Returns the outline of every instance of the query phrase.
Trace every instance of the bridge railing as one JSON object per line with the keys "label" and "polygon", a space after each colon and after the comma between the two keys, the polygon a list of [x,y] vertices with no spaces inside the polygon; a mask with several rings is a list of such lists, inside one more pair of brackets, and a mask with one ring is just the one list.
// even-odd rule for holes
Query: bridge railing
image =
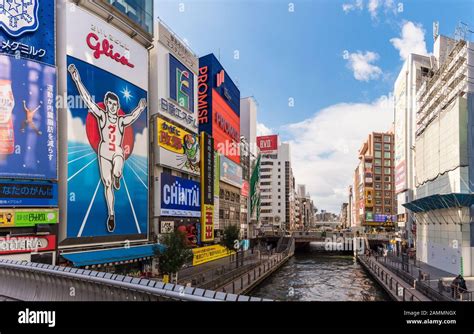
{"label": "bridge railing", "polygon": [[232,294],[174,284],[165,283],[157,281],[114,274],[68,267],[62,267],[36,263],[7,260],[0,260],[0,295],[24,301],[87,301],[102,300],[153,301],[177,300],[182,301],[260,301],[264,299]]}

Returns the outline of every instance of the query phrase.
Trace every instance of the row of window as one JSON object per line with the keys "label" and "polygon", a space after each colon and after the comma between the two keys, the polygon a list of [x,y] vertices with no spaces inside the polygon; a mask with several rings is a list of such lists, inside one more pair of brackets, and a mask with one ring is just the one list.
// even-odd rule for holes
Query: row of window
{"label": "row of window", "polygon": [[[383,141],[386,143],[390,143],[391,141],[391,136],[389,135],[384,135],[383,137]],[[382,136],[374,136],[374,142],[382,142]]]}
{"label": "row of window", "polygon": [[239,220],[240,218],[240,213],[237,211],[232,211],[227,208],[223,208],[225,209],[219,209],[219,217],[220,219]]}
{"label": "row of window", "polygon": [[234,202],[240,202],[240,194],[229,191],[228,190],[220,189],[220,199],[223,199],[228,200]]}
{"label": "row of window", "polygon": [[[382,150],[382,143],[374,143],[374,149],[377,150]],[[383,150],[386,151],[391,151],[391,144],[383,144]]]}
{"label": "row of window", "polygon": [[[383,153],[383,157],[386,159],[390,159],[391,157],[391,153],[390,151],[386,151]],[[382,158],[382,152],[380,151],[375,151],[374,153],[374,157],[377,158]]]}
{"label": "row of window", "polygon": [[[384,183],[384,190],[391,190],[392,188],[391,183]],[[376,183],[375,182],[374,187],[377,190],[381,190],[382,188],[382,187],[381,183]]]}

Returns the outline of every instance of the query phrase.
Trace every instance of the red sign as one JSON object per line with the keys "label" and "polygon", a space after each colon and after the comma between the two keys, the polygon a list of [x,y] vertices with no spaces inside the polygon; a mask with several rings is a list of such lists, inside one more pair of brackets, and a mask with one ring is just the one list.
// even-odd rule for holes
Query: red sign
{"label": "red sign", "polygon": [[26,253],[48,251],[54,251],[56,247],[56,235],[46,235],[44,236],[29,236],[7,237],[0,237],[0,254],[5,254]]}
{"label": "red sign", "polygon": [[278,149],[278,135],[270,135],[268,136],[261,136],[257,137],[257,144],[261,152],[263,152],[274,151]]}
{"label": "red sign", "polygon": [[98,59],[103,55],[112,59],[126,66],[133,68],[136,66],[131,64],[127,58],[123,55],[119,54],[118,52],[114,52],[112,44],[107,39],[103,39],[101,43],[99,40],[99,37],[94,33],[90,32],[86,39],[87,45],[94,51],[93,56]]}
{"label": "red sign", "polygon": [[240,118],[217,92],[213,88],[212,93],[212,117],[213,121],[212,128],[212,135],[214,139],[214,147],[216,151],[238,164],[240,164],[240,155],[239,151],[240,135]]}
{"label": "red sign", "polygon": [[241,192],[241,196],[248,197],[249,195],[249,182],[244,180],[242,184]]}

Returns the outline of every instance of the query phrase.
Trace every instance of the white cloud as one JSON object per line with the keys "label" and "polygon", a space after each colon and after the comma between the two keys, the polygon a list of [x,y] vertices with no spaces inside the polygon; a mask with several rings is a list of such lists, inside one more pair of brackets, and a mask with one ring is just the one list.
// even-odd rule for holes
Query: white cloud
{"label": "white cloud", "polygon": [[367,6],[369,12],[372,18],[376,18],[377,16],[377,10],[379,6],[380,5],[379,0],[369,0],[369,2]]}
{"label": "white cloud", "polygon": [[135,141],[133,150],[133,154],[138,156],[147,157],[148,155],[148,144],[149,146],[148,137],[148,131],[146,130],[142,132],[144,133],[135,133]]}
{"label": "white cloud", "polygon": [[367,51],[364,53],[360,51],[355,52],[357,53],[345,53],[344,58],[348,60],[348,67],[353,71],[355,79],[361,81],[367,81],[379,78],[383,71],[377,66],[372,64],[372,63],[379,59],[379,55],[375,52]]}
{"label": "white cloud", "polygon": [[342,6],[343,11],[346,13],[347,13],[354,10],[362,10],[363,8],[363,0],[356,0],[355,2],[351,3],[344,3]]}
{"label": "white cloud", "polygon": [[274,131],[270,128],[269,128],[262,123],[257,123],[257,136],[264,136],[274,134]]}
{"label": "white cloud", "polygon": [[301,122],[285,126],[290,138],[293,166],[296,182],[306,184],[307,188],[315,202],[316,207],[338,213],[342,203],[347,201],[347,188],[353,181],[353,174],[358,162],[358,150],[367,138],[369,133],[373,131],[386,131],[391,127],[393,111],[392,97],[383,96],[371,103],[342,103],[330,106],[317,112],[314,116]]}
{"label": "white cloud", "polygon": [[406,21],[402,27],[401,34],[400,38],[393,38],[389,40],[397,50],[399,50],[400,57],[402,60],[406,60],[410,53],[414,53],[422,55],[429,55],[426,48],[425,37],[425,32],[421,24],[416,24],[410,21]]}

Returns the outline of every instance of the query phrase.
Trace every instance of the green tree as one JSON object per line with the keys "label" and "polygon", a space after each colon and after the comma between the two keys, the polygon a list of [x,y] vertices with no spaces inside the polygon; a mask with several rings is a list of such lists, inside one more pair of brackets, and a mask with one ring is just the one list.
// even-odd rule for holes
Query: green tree
{"label": "green tree", "polygon": [[162,235],[160,239],[160,246],[154,246],[154,255],[158,260],[160,271],[171,276],[175,274],[175,283],[177,283],[177,278],[179,270],[183,267],[184,264],[192,260],[193,256],[192,250],[186,247],[187,242],[185,233],[178,231],[174,231],[174,232]]}
{"label": "green tree", "polygon": [[[223,233],[223,237],[221,243],[228,251],[229,253],[232,251],[236,251],[237,253],[237,258],[238,256],[238,251],[240,248],[240,243],[239,239],[240,235],[240,230],[238,226],[236,225],[229,225],[224,229]],[[236,260],[236,267],[238,267],[238,257]]]}

